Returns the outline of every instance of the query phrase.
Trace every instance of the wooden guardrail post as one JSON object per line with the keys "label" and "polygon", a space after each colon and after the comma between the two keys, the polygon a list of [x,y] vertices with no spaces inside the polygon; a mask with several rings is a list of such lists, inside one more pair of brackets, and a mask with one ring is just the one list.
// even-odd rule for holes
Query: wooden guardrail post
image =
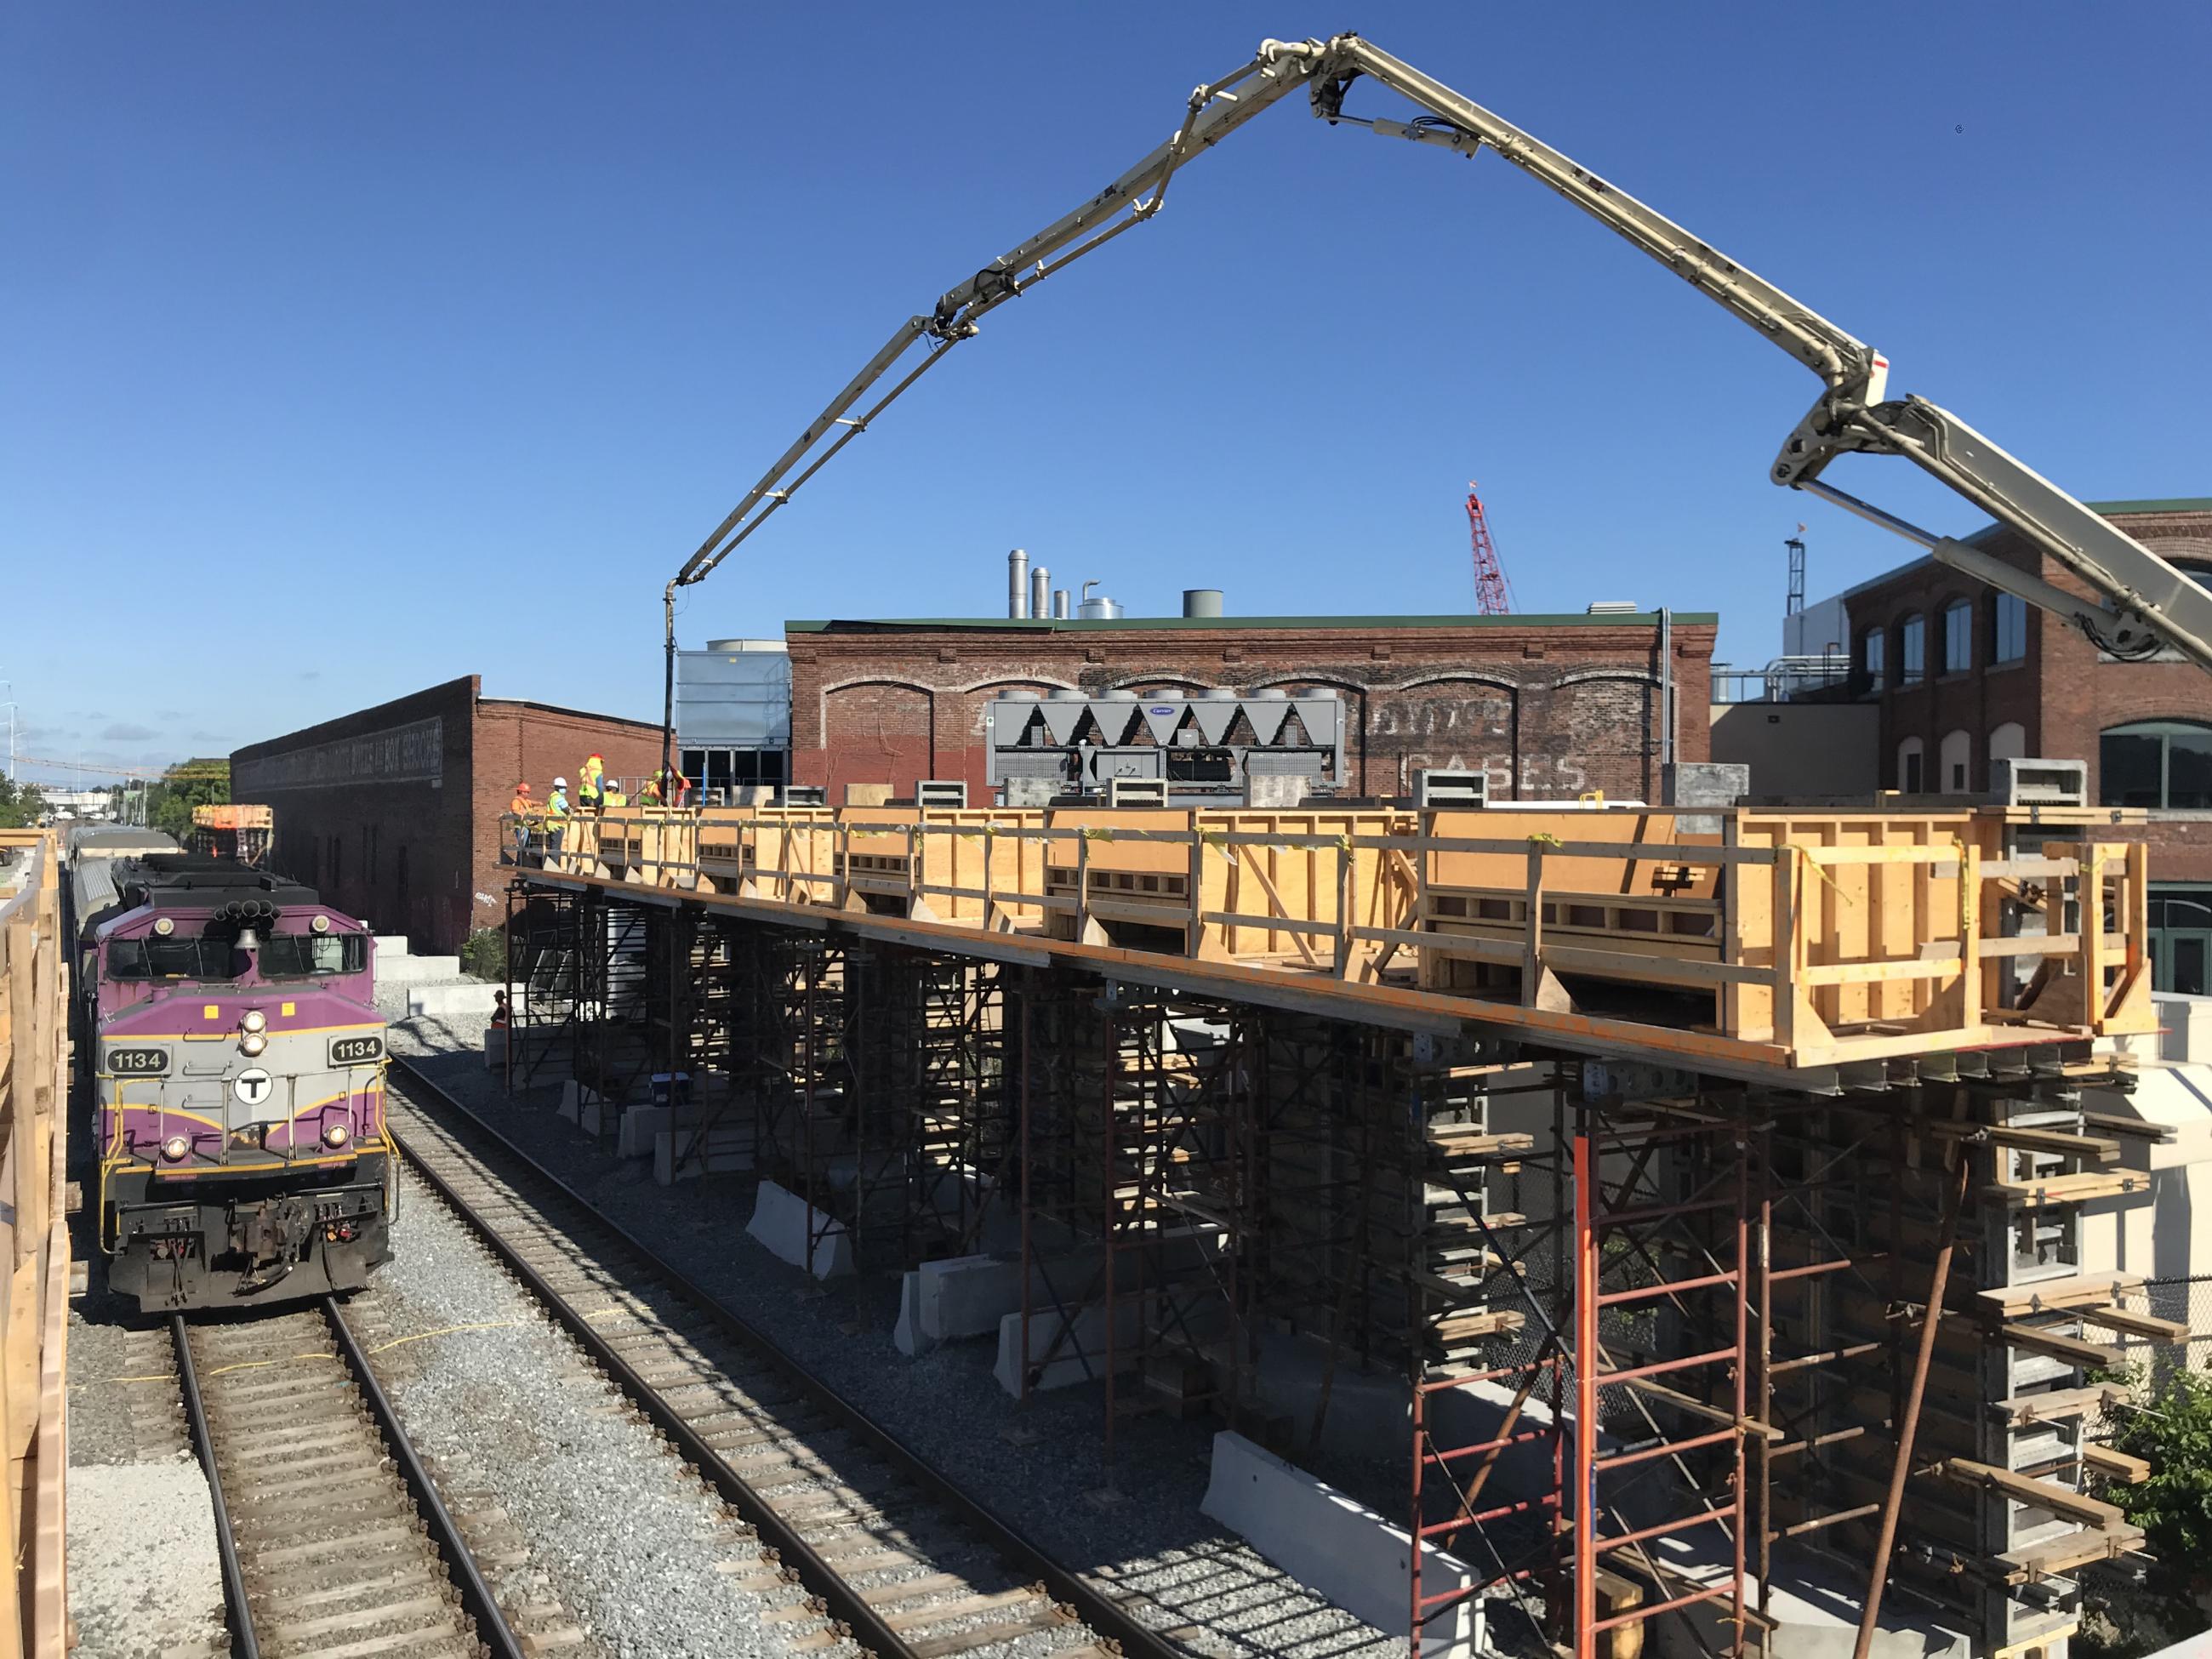
{"label": "wooden guardrail post", "polygon": [[1522,988],[1522,1006],[1532,1007],[1538,1006],[1543,974],[1542,939],[1543,844],[1532,837],[1528,846]]}
{"label": "wooden guardrail post", "polygon": [[61,1659],[66,1638],[64,1509],[67,1456],[64,1387],[69,1247],[61,1200],[65,1144],[68,975],[59,896],[58,848],[50,834],[0,831],[0,848],[20,850],[30,861],[27,883],[0,902],[0,1194],[8,1201],[0,1219],[0,1426],[5,1430],[9,1480],[3,1540],[16,1617],[0,1620],[0,1659]]}
{"label": "wooden guardrail post", "polygon": [[1772,907],[1773,1024],[1775,1042],[1786,1049],[1796,1042],[1797,983],[1796,973],[1802,933],[1799,914],[1799,866],[1802,853],[1778,832],[1775,840],[1775,857],[1772,867]]}

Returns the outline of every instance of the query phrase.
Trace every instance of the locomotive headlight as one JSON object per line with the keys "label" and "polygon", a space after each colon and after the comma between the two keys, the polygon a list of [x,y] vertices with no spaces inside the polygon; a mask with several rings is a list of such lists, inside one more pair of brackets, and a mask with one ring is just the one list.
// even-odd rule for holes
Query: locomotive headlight
{"label": "locomotive headlight", "polygon": [[335,1121],[326,1125],[323,1131],[321,1138],[325,1146],[334,1150],[341,1148],[346,1145],[350,1138],[350,1132],[347,1124],[343,1121]]}
{"label": "locomotive headlight", "polygon": [[319,915],[313,918],[311,925],[313,932],[318,935],[327,933],[331,926],[329,916]]}
{"label": "locomotive headlight", "polygon": [[164,916],[157,918],[154,924],[154,932],[158,935],[165,938],[169,936],[174,932],[174,919]]}
{"label": "locomotive headlight", "polygon": [[240,1022],[242,1029],[248,1033],[260,1033],[266,1029],[266,1018],[263,1012],[258,1009],[250,1009],[245,1012]]}
{"label": "locomotive headlight", "polygon": [[267,1038],[258,1032],[248,1031],[240,1040],[239,1047],[242,1054],[248,1057],[258,1056],[267,1048]]}
{"label": "locomotive headlight", "polygon": [[161,1151],[163,1158],[173,1164],[183,1161],[190,1152],[190,1143],[185,1136],[180,1134],[170,1137],[162,1143]]}

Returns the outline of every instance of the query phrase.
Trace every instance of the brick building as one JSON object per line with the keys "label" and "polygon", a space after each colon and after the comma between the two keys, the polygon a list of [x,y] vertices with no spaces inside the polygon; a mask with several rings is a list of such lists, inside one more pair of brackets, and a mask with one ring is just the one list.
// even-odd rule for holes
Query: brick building
{"label": "brick building", "polygon": [[596,751],[616,776],[642,777],[659,765],[659,726],[480,694],[480,677],[470,676],[235,751],[232,757],[233,799],[271,806],[276,827],[274,866],[318,890],[337,908],[369,921],[379,932],[407,934],[418,950],[454,951],[471,930],[504,920],[506,878],[498,864],[500,823],[518,781],[528,781],[541,799],[556,774],[574,781],[584,757]]}
{"label": "brick building", "polygon": [[[1880,708],[1876,767],[1881,787],[1914,793],[1969,793],[1988,788],[1991,757],[2027,756],[2086,760],[2093,802],[2149,809],[2154,963],[2161,988],[2212,991],[2212,684],[2197,666],[2171,655],[2140,664],[2112,659],[2057,618],[1923,556],[1839,595],[1850,647],[1850,696]],[[2096,510],[2173,563],[2212,586],[2212,498],[2095,503]],[[2072,592],[2087,594],[2087,586],[1995,526],[1969,540],[1996,556]]]}
{"label": "brick building", "polygon": [[[1359,793],[1381,797],[1405,793],[1413,768],[1484,769],[1495,799],[1563,799],[1600,789],[1611,798],[1657,800],[1662,744],[1662,679],[1671,679],[1680,760],[1707,758],[1709,671],[1717,625],[1714,614],[1609,614],[1487,617],[1006,618],[787,622],[785,631],[792,672],[792,781],[828,786],[835,803],[848,783],[890,783],[904,794],[918,778],[964,779],[980,799],[986,779],[984,705],[1005,691],[1318,689],[1337,691],[1346,702],[1346,769]],[[1671,640],[1671,672],[1662,672],[1662,631]]]}

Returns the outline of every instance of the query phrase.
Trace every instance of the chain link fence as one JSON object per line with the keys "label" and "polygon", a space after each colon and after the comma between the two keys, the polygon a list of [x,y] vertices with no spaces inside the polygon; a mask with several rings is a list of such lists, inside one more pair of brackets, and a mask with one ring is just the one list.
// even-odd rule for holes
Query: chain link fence
{"label": "chain link fence", "polygon": [[2201,1372],[2212,1366],[2212,1274],[2148,1281],[2125,1298],[2127,1310],[2183,1323],[2190,1333],[2185,1341],[2170,1342],[2120,1333],[2118,1344],[2130,1364],[2141,1364],[2154,1384],[2162,1386],[2182,1368]]}

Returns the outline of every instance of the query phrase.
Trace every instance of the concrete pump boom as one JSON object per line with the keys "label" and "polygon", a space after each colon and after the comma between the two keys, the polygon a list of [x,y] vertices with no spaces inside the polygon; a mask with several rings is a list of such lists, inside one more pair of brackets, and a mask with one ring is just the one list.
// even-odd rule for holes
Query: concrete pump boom
{"label": "concrete pump boom", "polygon": [[[1157,212],[1178,168],[1301,87],[1318,118],[1473,156],[1486,148],[1547,185],[1686,281],[1819,374],[1825,387],[1771,465],[1772,481],[1817,495],[1925,547],[1936,558],[2061,617],[2111,655],[2136,660],[2172,648],[2212,673],[2212,593],[1945,410],[1917,397],[1885,401],[1887,364],[1879,353],[1624,191],[1480,106],[1352,33],[1322,40],[1263,41],[1252,62],[1193,92],[1176,134],[1085,203],[941,295],[929,313],[908,319],[777,460],[666,585],[667,722],[672,726],[675,590],[704,578],[954,345],[977,334],[981,317]],[[1919,465],[2086,584],[2094,597],[2079,597],[1961,542],[1919,529],[1825,483],[1819,475],[1834,456],[1851,451],[1900,455]],[[1346,93],[1363,76],[1390,88],[1424,112],[1404,121],[1346,113]],[[891,378],[918,346],[921,356]]]}

